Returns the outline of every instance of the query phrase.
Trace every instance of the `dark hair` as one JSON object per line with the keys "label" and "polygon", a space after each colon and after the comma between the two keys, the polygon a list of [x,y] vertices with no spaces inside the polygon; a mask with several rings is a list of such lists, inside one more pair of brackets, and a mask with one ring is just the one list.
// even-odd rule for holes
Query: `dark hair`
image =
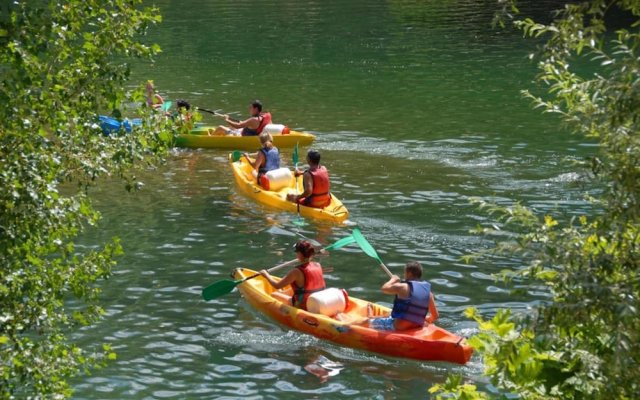
{"label": "dark hair", "polygon": [[178,100],[177,101],[177,105],[178,109],[183,108],[183,106],[186,110],[190,110],[190,103],[189,103],[185,100],[180,99]]}
{"label": "dark hair", "polygon": [[296,252],[300,252],[305,258],[309,258],[315,254],[315,249],[311,243],[305,240],[300,240],[295,244],[294,248]]}
{"label": "dark hair", "polygon": [[321,156],[319,151],[315,150],[309,150],[307,154],[308,160],[315,164],[319,164],[320,162]]}
{"label": "dark hair", "polygon": [[411,261],[413,262],[408,262],[405,266],[405,272],[407,272],[411,274],[414,278],[418,279],[422,277],[422,267],[420,263],[415,261]]}
{"label": "dark hair", "polygon": [[260,101],[260,100],[255,99],[251,104],[252,107],[257,108],[259,112],[262,112],[263,105],[262,104]]}

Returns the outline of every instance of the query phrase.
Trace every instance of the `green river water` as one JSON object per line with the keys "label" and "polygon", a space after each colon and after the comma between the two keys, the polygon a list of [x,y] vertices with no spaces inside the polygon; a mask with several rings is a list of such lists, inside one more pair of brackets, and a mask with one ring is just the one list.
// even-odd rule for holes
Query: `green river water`
{"label": "green river water", "polygon": [[[491,279],[490,274],[520,265],[518,259],[496,258],[465,265],[459,258],[488,244],[468,231],[489,218],[469,203],[472,196],[509,204],[519,201],[541,212],[583,213],[589,206],[581,199],[585,189],[578,172],[566,159],[581,158],[594,150],[593,145],[560,130],[558,121],[537,111],[518,92],[534,86],[535,67],[526,57],[535,46],[516,32],[490,29],[496,1],[243,1],[160,1],[164,21],[149,37],[164,49],[153,65],[134,64],[135,83],[152,78],[161,94],[170,99],[186,98],[194,105],[244,114],[251,99],[260,98],[277,121],[318,135],[313,147],[319,149],[332,177],[332,190],[350,208],[350,225],[340,226],[311,222],[297,226],[294,215],[267,209],[242,196],[237,190],[224,151],[175,149],[163,167],[143,173],[144,188],[136,194],[125,193],[122,183],[102,182],[91,192],[103,217],[98,229],[88,230],[81,240],[86,249],[119,235],[126,251],[110,280],[104,283],[105,320],[74,335],[83,346],[111,342],[119,359],[74,382],[76,399],[159,399],[232,398],[253,399],[310,398],[399,399],[428,398],[427,388],[454,372],[492,391],[481,377],[482,363],[477,355],[465,366],[395,359],[341,347],[283,328],[251,309],[236,292],[207,303],[199,297],[202,287],[225,277],[236,267],[266,268],[293,258],[291,245],[303,235],[326,244],[346,235],[357,224],[395,274],[409,260],[421,261],[435,293],[441,315],[438,325],[466,337],[477,332],[477,326],[462,315],[465,308],[475,306],[487,317],[503,306],[520,313],[546,298],[544,293],[530,291],[527,296],[513,295]],[[329,285],[346,288],[354,296],[387,303],[392,300],[378,291],[386,277],[373,260],[352,247],[320,260],[335,270],[327,277]],[[544,18],[548,4],[538,2],[533,13]],[[307,371],[324,369],[333,376],[321,378]]]}

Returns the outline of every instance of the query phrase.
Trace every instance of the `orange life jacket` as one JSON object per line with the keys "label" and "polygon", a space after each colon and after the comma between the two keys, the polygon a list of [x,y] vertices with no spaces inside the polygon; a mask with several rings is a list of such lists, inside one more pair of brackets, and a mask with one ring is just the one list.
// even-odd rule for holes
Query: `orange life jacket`
{"label": "orange life jacket", "polygon": [[301,199],[300,204],[316,208],[323,208],[327,206],[331,203],[330,186],[330,182],[327,169],[323,166],[319,166],[318,168],[312,170],[312,169],[306,170],[311,174],[313,182],[313,190],[311,195],[303,199]]}
{"label": "orange life jacket", "polygon": [[294,294],[292,298],[292,304],[297,307],[306,310],[307,299],[311,294],[325,289],[326,287],[321,265],[316,262],[308,262],[308,263],[300,265],[296,267],[304,274],[304,287],[301,288],[297,286],[295,282],[291,284],[293,288]]}

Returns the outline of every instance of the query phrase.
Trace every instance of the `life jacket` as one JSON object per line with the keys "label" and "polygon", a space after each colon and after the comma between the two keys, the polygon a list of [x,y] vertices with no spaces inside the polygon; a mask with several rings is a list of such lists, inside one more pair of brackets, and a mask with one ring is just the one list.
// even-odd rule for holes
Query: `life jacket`
{"label": "life jacket", "polygon": [[274,146],[269,149],[262,147],[260,150],[263,154],[265,158],[265,162],[259,169],[259,173],[262,174],[280,168],[280,161],[279,150]]}
{"label": "life jacket", "polygon": [[326,287],[321,265],[316,262],[308,262],[308,263],[300,265],[296,267],[304,274],[304,287],[301,288],[297,286],[295,282],[291,284],[293,288],[294,294],[292,298],[292,304],[297,307],[306,310],[307,299],[311,294],[325,289]]}
{"label": "life jacket", "polygon": [[403,281],[409,285],[410,293],[410,297],[406,299],[401,299],[396,296],[394,300],[393,308],[391,314],[392,318],[405,320],[416,324],[422,326],[424,325],[425,319],[427,314],[431,291],[431,286],[429,282],[425,281]]}
{"label": "life jacket", "polygon": [[301,204],[311,207],[318,208],[323,208],[327,206],[331,203],[330,182],[327,169],[323,166],[320,166],[313,170],[309,169],[306,171],[311,174],[313,182],[313,190],[311,195],[301,200]]}
{"label": "life jacket", "polygon": [[261,113],[258,117],[260,120],[259,126],[255,130],[247,127],[243,128],[241,135],[244,136],[256,136],[261,134],[263,130],[266,125],[271,123],[272,119],[271,115],[268,111],[264,113]]}

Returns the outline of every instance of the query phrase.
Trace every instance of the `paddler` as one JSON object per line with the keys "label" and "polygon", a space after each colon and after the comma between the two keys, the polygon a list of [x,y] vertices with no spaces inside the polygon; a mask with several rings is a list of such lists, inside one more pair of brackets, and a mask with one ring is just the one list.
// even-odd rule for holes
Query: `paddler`
{"label": "paddler", "polygon": [[225,114],[223,116],[226,123],[230,126],[219,126],[213,133],[213,135],[238,135],[238,131],[241,136],[257,136],[261,134],[265,126],[273,121],[269,112],[262,112],[263,106],[259,100],[253,100],[249,106],[249,111],[250,117],[243,121],[237,121],[230,119],[229,115]]}
{"label": "paddler", "polygon": [[312,261],[315,250],[312,244],[304,239],[296,243],[294,247],[296,256],[301,263],[290,271],[285,277],[278,281],[274,280],[272,276],[265,269],[258,272],[276,289],[280,289],[290,284],[294,293],[291,299],[291,304],[296,307],[306,310],[306,303],[308,298],[311,294],[325,289],[326,285],[324,280],[322,267],[319,263]]}
{"label": "paddler", "polygon": [[377,330],[396,331],[423,328],[425,321],[425,317],[428,324],[432,323],[438,319],[439,315],[435,302],[430,283],[421,279],[423,270],[419,262],[408,262],[404,269],[404,281],[395,275],[381,287],[381,291],[386,294],[395,295],[392,312],[390,317],[371,318],[364,322],[368,322],[369,327]]}
{"label": "paddler", "polygon": [[275,170],[280,168],[280,157],[278,148],[273,145],[273,138],[269,133],[264,132],[260,134],[260,141],[262,146],[259,151],[255,155],[255,161],[252,161],[248,153],[244,153],[243,155],[254,169],[254,175],[259,185],[261,176],[270,171]]}
{"label": "paddler", "polygon": [[323,208],[331,204],[330,183],[328,171],[324,166],[320,165],[321,154],[315,150],[309,150],[306,158],[309,168],[302,172],[296,168],[294,175],[297,177],[303,175],[303,192],[300,194],[291,193],[287,195],[287,200],[294,202],[301,205],[317,208]]}
{"label": "paddler", "polygon": [[148,106],[156,110],[161,108],[164,103],[163,99],[155,90],[154,84],[152,80],[148,80],[146,84],[146,101]]}

